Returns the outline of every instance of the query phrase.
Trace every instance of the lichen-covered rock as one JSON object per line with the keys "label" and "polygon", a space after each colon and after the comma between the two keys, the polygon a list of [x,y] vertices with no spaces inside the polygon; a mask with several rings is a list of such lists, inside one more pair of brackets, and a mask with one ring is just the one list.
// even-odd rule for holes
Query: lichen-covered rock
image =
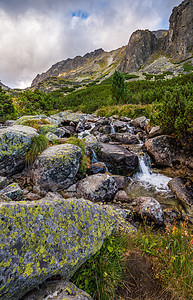
{"label": "lichen-covered rock", "polygon": [[190,214],[190,215],[193,221],[193,181],[187,178],[182,178],[178,177],[180,178],[174,178],[169,181],[168,185],[172,191],[176,194],[177,198],[178,198],[185,208],[188,214]]}
{"label": "lichen-covered rock", "polygon": [[158,225],[162,225],[164,220],[164,216],[163,211],[159,202],[153,198],[151,197],[138,197],[140,198],[135,198],[134,201],[136,202],[137,206],[135,209],[135,211],[139,216],[140,217],[146,217],[153,222]]}
{"label": "lichen-covered rock", "polygon": [[56,281],[49,281],[41,285],[38,289],[34,290],[30,293],[29,293],[20,300],[46,300],[50,299],[55,300],[93,300],[93,298],[85,292],[82,290],[78,288],[72,283],[71,282],[62,280],[58,281],[54,280]]}
{"label": "lichen-covered rock", "polygon": [[45,134],[49,132],[51,132],[55,134],[57,130],[57,126],[56,125],[48,124],[44,124],[46,125],[41,125],[40,129],[39,130],[40,135],[41,134]]}
{"label": "lichen-covered rock", "polygon": [[20,187],[17,183],[12,183],[5,188],[0,191],[0,195],[4,195],[12,200],[17,201],[21,200],[23,198],[24,194],[24,193]]}
{"label": "lichen-covered rock", "polygon": [[51,277],[60,274],[64,279],[68,279],[80,266],[83,262],[100,249],[104,240],[116,227],[117,222],[114,217],[92,202],[81,199],[63,199],[51,200],[45,198],[37,202],[27,201],[15,202],[0,202],[0,299],[5,300],[18,300],[27,292]]}
{"label": "lichen-covered rock", "polygon": [[128,150],[121,146],[117,146],[108,144],[101,143],[101,148],[99,152],[98,151],[98,156],[102,162],[103,160],[107,166],[109,171],[113,174],[119,175],[123,175],[127,176],[131,174],[137,170],[139,163],[138,156],[134,153]]}
{"label": "lichen-covered rock", "polygon": [[23,116],[19,118],[19,119],[15,121],[15,125],[23,125],[27,122],[25,121],[38,120],[45,119],[43,120],[47,119],[47,116],[46,115],[25,115],[27,116]]}
{"label": "lichen-covered rock", "polygon": [[37,130],[28,126],[14,125],[0,130],[0,169],[1,175],[11,175],[22,170],[24,168],[25,162],[25,156],[31,144],[32,138],[37,135]]}
{"label": "lichen-covered rock", "polygon": [[91,135],[88,135],[84,138],[86,147],[91,149],[95,151],[96,150],[99,148],[99,144],[97,139],[94,135],[90,134]]}
{"label": "lichen-covered rock", "polygon": [[114,196],[118,189],[114,179],[110,176],[107,174],[96,174],[87,177],[81,180],[77,183],[77,193],[87,199],[94,201],[108,201],[112,200]]}
{"label": "lichen-covered rock", "polygon": [[39,155],[35,161],[32,167],[31,173],[32,179],[35,185],[41,189],[47,191],[52,190],[50,191],[55,191],[60,188],[67,188],[73,184],[74,178],[78,171],[79,166],[79,162],[81,155],[81,149],[75,145],[67,144],[63,144],[61,145],[53,146],[48,148]]}

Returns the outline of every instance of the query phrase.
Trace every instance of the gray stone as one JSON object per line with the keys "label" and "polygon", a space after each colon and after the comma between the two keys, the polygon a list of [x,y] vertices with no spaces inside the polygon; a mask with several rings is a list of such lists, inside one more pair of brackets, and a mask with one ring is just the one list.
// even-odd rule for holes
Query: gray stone
{"label": "gray stone", "polygon": [[152,137],[158,136],[163,134],[163,132],[160,127],[161,126],[154,126],[156,127],[152,127],[148,135],[149,138],[154,138]]}
{"label": "gray stone", "polygon": [[121,202],[126,203],[130,202],[130,199],[127,194],[124,190],[120,190],[116,193],[115,198],[115,199],[117,202]]}
{"label": "gray stone", "polygon": [[86,198],[87,199],[94,201],[102,201],[104,202],[113,200],[113,198],[118,189],[114,179],[110,176],[107,174],[96,174],[87,177],[83,179],[77,183],[77,193]]}
{"label": "gray stone", "polygon": [[26,126],[17,125],[13,125],[13,126],[5,128],[0,130],[0,169],[1,175],[11,175],[20,171],[24,168],[25,164],[25,156],[30,147],[31,143],[33,137],[38,135],[37,132],[34,128]]}
{"label": "gray stone", "polygon": [[84,138],[86,147],[95,151],[99,148],[99,144],[97,139],[94,135],[90,134],[91,135],[88,135]]}
{"label": "gray stone", "polygon": [[147,124],[147,118],[144,116],[140,116],[142,117],[139,117],[131,121],[131,124],[136,127],[138,127],[142,129],[144,129],[146,124]]}
{"label": "gray stone", "polygon": [[110,136],[112,140],[113,141],[118,142],[122,144],[138,144],[139,142],[138,138],[136,136],[129,133],[114,133],[116,134],[111,134]]}
{"label": "gray stone", "polygon": [[0,176],[0,189],[3,189],[8,183],[8,179],[6,177]]}
{"label": "gray stone", "polygon": [[0,270],[0,288],[2,300],[17,300],[31,290],[55,275],[61,275],[64,279],[68,279],[80,266],[84,262],[100,249],[104,240],[117,227],[117,222],[114,217],[97,205],[89,201],[72,199],[50,200],[45,198],[39,201],[13,202],[1,202],[0,205]]}
{"label": "gray stone", "polygon": [[137,206],[135,209],[135,210],[139,216],[140,217],[146,217],[151,221],[158,225],[162,225],[164,220],[164,216],[163,211],[159,202],[153,198],[149,197],[141,197],[139,198],[135,198],[134,201],[136,202]]}
{"label": "gray stone", "polygon": [[127,176],[133,173],[137,170],[139,163],[138,156],[134,153],[125,149],[124,147],[120,146],[118,146],[101,143],[101,148],[99,152],[98,151],[98,156],[102,162],[103,160],[107,166],[109,171],[113,174],[119,175],[123,175]]}
{"label": "gray stone", "polygon": [[170,188],[175,194],[181,203],[182,203],[186,210],[189,215],[190,213],[190,215],[193,221],[193,181],[187,178],[182,178],[178,177],[180,178],[173,178],[173,179],[169,181],[168,185]]}
{"label": "gray stone", "polygon": [[49,299],[58,300],[93,300],[93,298],[85,292],[82,290],[78,288],[72,283],[71,282],[62,280],[58,281],[54,280],[56,281],[49,281],[43,284],[37,289],[32,292],[28,293],[29,294],[25,296],[20,300],[51,300]]}
{"label": "gray stone", "polygon": [[127,178],[129,177],[118,175],[112,175],[112,176],[114,179],[116,183],[119,190],[121,189],[125,189],[128,185],[130,183],[131,179]]}
{"label": "gray stone", "polygon": [[22,190],[18,184],[16,183],[12,183],[5,188],[0,191],[0,195],[4,195],[12,200],[18,201],[23,199],[23,196],[24,194]]}
{"label": "gray stone", "polygon": [[41,190],[42,189],[46,191],[55,191],[60,188],[61,189],[69,188],[68,187],[73,184],[74,178],[78,171],[79,166],[79,162],[81,154],[81,149],[75,145],[67,144],[60,145],[54,146],[48,148],[39,155],[35,161],[32,167],[31,174],[32,179],[35,185]]}

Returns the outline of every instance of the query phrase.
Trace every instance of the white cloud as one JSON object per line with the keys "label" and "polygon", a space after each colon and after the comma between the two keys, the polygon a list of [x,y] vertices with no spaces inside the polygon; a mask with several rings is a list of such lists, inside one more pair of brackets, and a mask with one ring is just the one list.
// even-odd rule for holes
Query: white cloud
{"label": "white cloud", "polygon": [[[142,0],[99,0],[64,0],[57,0],[53,1],[49,0],[18,0],[16,5],[14,0],[1,0],[0,7],[0,55],[1,59],[0,70],[0,78],[2,82],[12,87],[24,87],[29,84],[37,74],[46,71],[53,64],[60,60],[79,55],[83,55],[88,52],[101,47],[108,51],[122,46],[128,43],[130,35],[137,29],[148,29],[153,30],[160,29],[161,24],[168,20],[172,7],[179,4],[179,0]],[[80,9],[86,17],[81,17],[81,13],[73,16],[73,12],[79,11]]]}

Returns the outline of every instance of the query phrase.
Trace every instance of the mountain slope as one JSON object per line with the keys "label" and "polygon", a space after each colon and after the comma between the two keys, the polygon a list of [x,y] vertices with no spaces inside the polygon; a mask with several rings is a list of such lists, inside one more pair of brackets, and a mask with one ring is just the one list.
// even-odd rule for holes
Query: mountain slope
{"label": "mountain slope", "polygon": [[[86,83],[109,76],[117,69],[125,73],[136,72],[140,69],[147,68],[154,61],[158,58],[164,56],[171,61],[169,62],[178,63],[193,56],[193,0],[184,0],[179,6],[174,8],[169,20],[170,23],[169,30],[160,30],[152,32],[148,30],[137,30],[130,37],[128,45],[113,51],[107,52],[102,49],[99,49],[86,54],[82,57],[78,56],[73,59],[69,59],[61,61],[52,66],[48,71],[40,75],[38,74],[32,83],[32,88],[37,87],[43,90],[48,91],[70,84],[81,84]],[[168,67],[171,68],[171,64],[167,63]],[[49,79],[48,85],[47,83],[47,79]]]}

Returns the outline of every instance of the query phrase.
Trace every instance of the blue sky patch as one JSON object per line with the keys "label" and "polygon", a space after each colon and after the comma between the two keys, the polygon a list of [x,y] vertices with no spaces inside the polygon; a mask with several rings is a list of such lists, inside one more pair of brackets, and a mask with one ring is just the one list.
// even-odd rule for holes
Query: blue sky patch
{"label": "blue sky patch", "polygon": [[88,17],[88,13],[80,10],[77,10],[72,13],[72,17],[78,17],[82,19],[87,19]]}

